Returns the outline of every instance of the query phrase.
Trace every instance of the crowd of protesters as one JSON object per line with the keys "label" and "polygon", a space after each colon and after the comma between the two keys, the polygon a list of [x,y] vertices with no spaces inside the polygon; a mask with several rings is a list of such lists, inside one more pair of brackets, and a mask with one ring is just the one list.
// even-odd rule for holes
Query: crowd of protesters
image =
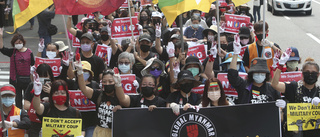
{"label": "crowd of protesters", "polygon": [[[128,8],[120,8],[109,15],[101,15],[100,12],[88,13],[92,15],[83,17],[78,24],[77,19],[83,15],[68,16],[67,27],[70,38],[74,37],[79,39],[80,47],[73,51],[61,41],[53,41],[47,32],[39,32],[40,41],[38,47],[38,51],[31,51],[24,37],[18,33],[14,34],[10,43],[3,43],[3,27],[0,33],[0,52],[10,58],[10,84],[3,85],[0,90],[5,118],[16,115],[20,115],[20,119],[5,121],[8,137],[19,137],[26,133],[31,137],[41,136],[41,121],[43,117],[76,118],[82,118],[83,122],[82,134],[86,137],[92,137],[111,136],[112,122],[113,113],[120,109],[132,107],[147,108],[151,111],[160,107],[170,107],[177,116],[180,112],[180,108],[186,109],[199,109],[203,107],[226,106],[249,103],[253,104],[270,102],[275,101],[280,110],[285,110],[287,103],[311,103],[316,106],[320,101],[320,88],[316,84],[319,74],[319,65],[310,57],[303,62],[302,68],[298,68],[301,59],[297,48],[293,47],[281,50],[281,46],[268,40],[269,26],[265,21],[265,32],[263,28],[263,23],[260,19],[260,3],[255,0],[254,11],[258,13],[258,19],[249,13],[250,7],[246,4],[236,7],[233,2],[228,0],[217,8],[212,4],[208,14],[198,10],[189,11],[181,14],[184,31],[179,31],[179,18],[177,18],[172,26],[168,25],[165,17],[156,5],[142,6],[130,0],[132,6]],[[112,22],[116,18],[129,17],[129,9],[133,17],[135,12],[139,12],[138,17],[139,22],[137,25],[140,35],[134,39],[125,38],[121,39],[113,39],[111,35]],[[69,90],[81,90],[85,97],[95,103],[96,111],[81,112],[70,104],[69,100],[70,96]],[[250,17],[250,21],[246,26],[242,26],[237,34],[225,32],[225,14],[233,14]],[[35,66],[35,56],[48,59],[61,59],[60,75],[54,77],[52,68],[46,63]],[[220,80],[216,77],[218,73],[226,73],[231,86],[236,90],[238,95],[237,99],[230,99],[226,94]],[[198,57],[188,55],[188,49],[194,44],[204,44],[208,55],[204,61],[200,61]],[[132,83],[135,94],[125,94],[120,75],[132,74],[136,76]],[[280,72],[294,72],[302,71],[302,77],[301,81],[283,82],[279,81]],[[320,135],[319,129],[300,132],[287,132],[285,126],[282,132],[284,136],[294,136],[315,137]],[[38,15],[38,20],[42,21],[44,26],[54,17],[54,5]],[[103,45],[111,49],[111,57],[109,61],[96,55],[97,45]],[[202,84],[204,85],[203,94],[193,93],[192,89]],[[240,77],[239,73],[248,73],[246,78]],[[11,130],[12,126],[20,130]],[[286,119],[282,119],[282,123],[286,123]],[[219,16],[215,11],[219,9]],[[217,36],[219,28],[220,37]],[[219,17],[220,22],[216,22]]]}

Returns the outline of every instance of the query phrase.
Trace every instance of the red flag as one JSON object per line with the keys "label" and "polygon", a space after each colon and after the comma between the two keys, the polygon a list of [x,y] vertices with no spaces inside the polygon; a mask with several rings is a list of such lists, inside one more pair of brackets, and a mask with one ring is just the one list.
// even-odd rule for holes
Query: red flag
{"label": "red flag", "polygon": [[100,11],[102,15],[108,15],[120,7],[125,1],[126,0],[54,0],[54,2],[56,10],[55,9],[56,14],[71,15],[76,15],[92,13],[98,11]]}

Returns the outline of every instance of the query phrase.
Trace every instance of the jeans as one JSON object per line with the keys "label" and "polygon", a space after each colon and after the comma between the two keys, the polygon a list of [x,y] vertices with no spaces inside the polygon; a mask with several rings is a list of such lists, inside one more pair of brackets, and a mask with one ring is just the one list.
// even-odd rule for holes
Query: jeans
{"label": "jeans", "polygon": [[39,36],[39,37],[44,39],[44,44],[45,46],[41,55],[42,58],[46,58],[46,50],[47,44],[51,42],[51,36]]}
{"label": "jeans", "polygon": [[92,137],[93,135],[94,130],[96,126],[91,126],[86,128],[85,129],[85,137]]}
{"label": "jeans", "polygon": [[[262,6],[254,6],[253,9],[254,22],[260,21],[260,7]],[[258,19],[257,21],[256,14],[258,15]]]}

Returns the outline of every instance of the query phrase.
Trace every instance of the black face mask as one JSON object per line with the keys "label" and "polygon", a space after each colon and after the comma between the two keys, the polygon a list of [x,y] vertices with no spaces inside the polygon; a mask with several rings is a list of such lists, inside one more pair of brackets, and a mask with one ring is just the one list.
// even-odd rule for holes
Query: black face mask
{"label": "black face mask", "polygon": [[[262,41],[263,37],[263,34],[256,34],[257,39],[260,41]],[[265,35],[265,37],[266,37],[266,36]]]}
{"label": "black face mask", "polygon": [[141,43],[140,48],[143,52],[147,52],[150,51],[150,47],[151,46],[142,44]]}
{"label": "black face mask", "polygon": [[153,19],[152,22],[153,20],[153,25],[156,26],[156,24],[160,23],[159,24],[161,23],[160,19]]}
{"label": "black face mask", "polygon": [[191,90],[193,87],[193,83],[184,83],[186,84],[182,84],[181,83],[180,88],[183,92],[187,94],[191,92]]}
{"label": "black face mask", "polygon": [[107,34],[103,34],[102,36],[101,34],[101,40],[106,41],[110,38],[109,37]]}
{"label": "black face mask", "polygon": [[104,92],[107,93],[112,93],[115,89],[115,85],[113,84],[111,85],[104,85]]}
{"label": "black face mask", "polygon": [[306,71],[308,72],[303,72],[303,74],[304,82],[310,85],[311,85],[317,82],[318,78],[318,73],[316,72],[310,72]]}
{"label": "black face mask", "polygon": [[140,16],[140,18],[142,21],[146,21],[148,18],[148,16]]}
{"label": "black face mask", "polygon": [[234,37],[233,36],[229,36],[228,38],[227,36],[227,41],[234,41]]}
{"label": "black face mask", "polygon": [[153,95],[154,93],[154,87],[150,87],[146,86],[148,87],[141,87],[141,92],[144,97],[149,97]]}
{"label": "black face mask", "polygon": [[222,49],[226,49],[227,48],[227,44],[220,44],[221,48]]}

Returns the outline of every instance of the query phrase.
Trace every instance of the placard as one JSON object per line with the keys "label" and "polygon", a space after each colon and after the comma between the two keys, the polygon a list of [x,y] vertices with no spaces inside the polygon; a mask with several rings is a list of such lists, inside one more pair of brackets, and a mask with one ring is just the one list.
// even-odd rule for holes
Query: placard
{"label": "placard", "polygon": [[237,34],[239,33],[239,29],[243,26],[248,26],[246,25],[250,23],[250,17],[243,15],[226,14],[225,15],[225,21],[226,23],[225,32],[234,33],[232,34]]}
{"label": "placard", "polygon": [[61,60],[60,58],[48,59],[37,57],[35,57],[35,67],[37,67],[41,64],[45,63],[49,65],[51,67],[54,77],[56,77],[60,75],[60,70],[59,70],[61,66]]}
{"label": "placard", "polygon": [[123,38],[130,37],[132,36],[131,32],[131,28],[134,30],[133,31],[133,35],[135,36],[139,36],[138,25],[135,25],[139,22],[138,21],[137,17],[132,17],[132,27],[131,27],[130,26],[130,17],[126,17],[124,18],[115,18],[112,24],[111,33],[112,38]]}
{"label": "placard", "polygon": [[94,103],[95,102],[90,101],[81,91],[82,90],[69,90],[70,105],[76,108],[80,111],[82,112],[91,111],[96,111],[96,107]]}

